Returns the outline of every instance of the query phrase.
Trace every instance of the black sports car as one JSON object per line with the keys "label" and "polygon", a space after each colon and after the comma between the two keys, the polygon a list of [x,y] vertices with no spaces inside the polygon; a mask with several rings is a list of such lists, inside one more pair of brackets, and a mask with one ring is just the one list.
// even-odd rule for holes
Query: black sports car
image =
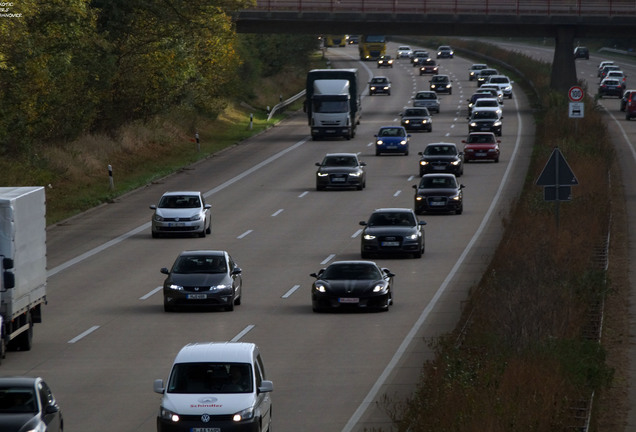
{"label": "black sports car", "polygon": [[232,311],[235,305],[240,305],[242,290],[242,271],[227,252],[211,250],[182,251],[170,270],[164,267],[160,271],[168,276],[163,283],[164,311],[171,311],[181,306],[193,306],[222,307],[226,310]]}
{"label": "black sports car", "polygon": [[311,294],[313,311],[317,312],[326,309],[374,309],[387,312],[393,301],[392,296],[393,275],[387,268],[380,268],[375,262],[369,261],[337,261],[322,269],[317,273],[309,274],[317,280],[312,285]]}
{"label": "black sports car", "polygon": [[425,235],[423,227],[427,222],[418,220],[413,210],[409,208],[381,208],[374,211],[367,221],[360,221],[360,225],[364,226],[361,237],[361,255],[363,259],[368,258],[372,253],[385,254],[412,254],[416,258],[420,258],[425,251]]}

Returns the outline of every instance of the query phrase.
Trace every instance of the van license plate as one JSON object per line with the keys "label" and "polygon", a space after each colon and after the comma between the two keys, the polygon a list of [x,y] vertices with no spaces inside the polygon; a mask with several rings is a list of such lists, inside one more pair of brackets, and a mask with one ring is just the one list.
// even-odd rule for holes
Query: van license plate
{"label": "van license plate", "polygon": [[222,430],[219,428],[193,428],[192,427],[191,432],[219,432]]}

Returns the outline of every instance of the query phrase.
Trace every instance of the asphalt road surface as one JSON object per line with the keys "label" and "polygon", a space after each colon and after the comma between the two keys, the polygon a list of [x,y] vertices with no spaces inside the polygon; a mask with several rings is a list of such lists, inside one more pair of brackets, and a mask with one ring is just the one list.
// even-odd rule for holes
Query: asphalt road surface
{"label": "asphalt road surface", "polygon": [[[412,133],[410,156],[375,156],[373,135],[381,125],[399,124],[399,114],[418,90],[427,89],[429,77],[420,75],[407,59],[399,60],[393,69],[377,69],[374,62],[359,63],[355,46],[328,49],[335,67],[357,67],[364,82],[374,75],[387,75],[393,82],[392,96],[364,96],[362,121],[354,140],[311,141],[305,115],[300,111],[270,130],[153,184],[48,229],[49,304],[44,308],[43,324],[36,325],[32,351],[9,353],[1,367],[2,375],[39,375],[46,377],[61,403],[67,431],[154,431],[160,396],[152,392],[153,379],[166,378],[176,352],[188,342],[240,340],[259,344],[269,378],[274,381],[273,428],[278,432],[347,431],[390,427],[383,405],[384,394],[395,400],[412,392],[423,361],[430,356],[429,341],[455,327],[469,289],[480,277],[501,235],[501,224],[526,175],[535,126],[524,93],[516,87],[513,100],[505,100],[501,163],[468,163],[460,180],[466,187],[463,215],[426,215],[426,253],[421,259],[380,257],[375,260],[395,273],[394,304],[388,313],[312,313],[309,274],[337,259],[360,259],[360,222],[378,207],[411,207],[418,176],[418,152],[431,142],[460,142],[467,135],[466,100],[477,86],[468,80],[469,61],[460,58],[440,60],[442,72],[453,77],[453,95],[442,96],[441,113],[433,116],[433,133]],[[243,302],[232,311],[164,313],[160,287],[164,277],[158,269],[170,266],[179,252],[188,249],[227,249],[243,270]],[[201,190],[212,205],[212,234],[204,238],[150,238],[150,204],[155,204],[164,191]],[[362,191],[315,191],[315,163],[331,151],[357,152],[367,164],[367,188]],[[390,44],[391,55],[398,44]]]}

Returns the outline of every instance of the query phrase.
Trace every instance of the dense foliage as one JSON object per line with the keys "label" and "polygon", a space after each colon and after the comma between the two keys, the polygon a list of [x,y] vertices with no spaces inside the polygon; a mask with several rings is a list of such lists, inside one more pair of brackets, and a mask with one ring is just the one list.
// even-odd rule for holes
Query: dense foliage
{"label": "dense foliage", "polygon": [[51,145],[71,141],[88,132],[113,133],[123,125],[134,120],[147,120],[178,106],[185,107],[198,115],[217,116],[233,96],[247,94],[260,76],[277,73],[288,62],[306,60],[313,47],[315,38],[308,36],[284,37],[278,36],[236,36],[231,18],[232,12],[248,5],[249,0],[23,0],[13,3],[10,12],[20,17],[0,19],[0,103],[3,107],[0,119],[0,154],[23,155],[33,151],[34,146]]}

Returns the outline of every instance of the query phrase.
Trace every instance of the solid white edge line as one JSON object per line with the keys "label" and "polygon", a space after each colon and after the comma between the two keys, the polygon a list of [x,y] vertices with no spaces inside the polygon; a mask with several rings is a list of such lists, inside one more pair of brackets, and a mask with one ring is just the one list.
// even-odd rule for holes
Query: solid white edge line
{"label": "solid white edge line", "polygon": [[67,343],[71,344],[75,343],[86,336],[95,331],[100,327],[100,326],[97,326],[97,325],[90,328],[74,338],[68,341]]}
{"label": "solid white edge line", "polygon": [[482,233],[486,225],[489,221],[500,198],[505,183],[506,183],[510,173],[520,144],[521,134],[523,127],[518,104],[517,99],[514,98],[517,111],[517,117],[519,124],[515,146],[508,165],[500,183],[499,187],[491,204],[480,225],[461,255],[433,297],[409,332],[388,364],[358,408],[356,410],[342,430],[342,432],[348,432],[352,431],[370,405],[372,404],[380,389],[400,360],[415,337],[415,336],[432,311],[452,280],[470,251]]}

